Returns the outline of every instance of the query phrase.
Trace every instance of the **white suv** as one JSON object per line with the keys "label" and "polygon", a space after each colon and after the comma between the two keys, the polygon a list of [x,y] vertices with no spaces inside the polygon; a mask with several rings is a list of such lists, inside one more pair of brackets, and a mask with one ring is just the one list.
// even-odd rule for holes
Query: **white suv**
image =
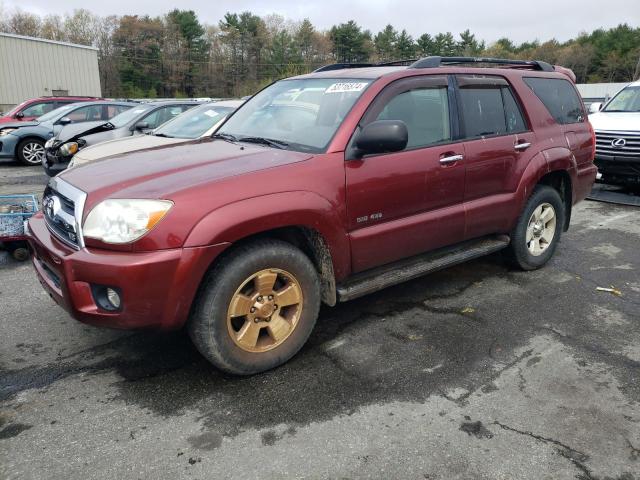
{"label": "white suv", "polygon": [[640,187],[640,80],[625,87],[603,106],[601,103],[594,103],[589,107],[592,114],[588,117],[596,133],[596,152],[595,161],[603,182],[611,184]]}

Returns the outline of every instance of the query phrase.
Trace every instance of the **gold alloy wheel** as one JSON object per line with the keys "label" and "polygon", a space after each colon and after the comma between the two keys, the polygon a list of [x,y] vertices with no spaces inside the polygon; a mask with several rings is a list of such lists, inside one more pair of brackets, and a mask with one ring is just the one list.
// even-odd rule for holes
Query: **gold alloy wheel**
{"label": "gold alloy wheel", "polygon": [[280,345],[290,336],[297,326],[300,318],[303,306],[303,295],[299,283],[293,275],[283,270],[277,269],[264,269],[247,278],[236,291],[232,298],[228,309],[227,318],[228,332],[235,344],[242,349],[249,352],[260,353],[268,351]]}
{"label": "gold alloy wheel", "polygon": [[556,229],[556,214],[552,205],[548,203],[543,203],[534,210],[530,218],[526,232],[526,244],[529,251],[533,256],[538,256],[544,253],[550,245],[555,235]]}

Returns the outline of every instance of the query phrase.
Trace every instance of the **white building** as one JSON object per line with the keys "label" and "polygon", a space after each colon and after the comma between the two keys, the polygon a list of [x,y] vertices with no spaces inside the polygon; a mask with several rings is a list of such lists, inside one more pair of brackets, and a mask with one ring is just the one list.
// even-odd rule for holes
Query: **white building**
{"label": "white building", "polygon": [[84,96],[102,96],[99,76],[97,48],[4,33],[0,33],[0,111],[5,111],[29,98],[44,96],[63,96],[67,95]]}

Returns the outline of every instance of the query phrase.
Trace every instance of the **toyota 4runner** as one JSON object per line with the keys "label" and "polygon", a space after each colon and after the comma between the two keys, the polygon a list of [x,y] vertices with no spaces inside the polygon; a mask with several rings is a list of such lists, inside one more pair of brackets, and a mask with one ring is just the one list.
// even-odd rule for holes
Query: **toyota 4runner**
{"label": "toyota 4runner", "polygon": [[[427,57],[410,65],[326,66],[313,73],[279,81],[262,90],[231,115],[212,138],[118,155],[67,171],[50,181],[43,199],[43,210],[29,221],[34,266],[44,289],[79,321],[106,327],[176,329],[185,325],[199,351],[217,367],[236,374],[253,374],[284,363],[302,347],[314,327],[321,302],[333,305],[427,273],[505,248],[517,266],[526,270],[542,267],[554,254],[562,232],[569,228],[572,206],[586,196],[595,180],[594,135],[568,70],[537,61]],[[473,68],[493,64],[500,68]]]}

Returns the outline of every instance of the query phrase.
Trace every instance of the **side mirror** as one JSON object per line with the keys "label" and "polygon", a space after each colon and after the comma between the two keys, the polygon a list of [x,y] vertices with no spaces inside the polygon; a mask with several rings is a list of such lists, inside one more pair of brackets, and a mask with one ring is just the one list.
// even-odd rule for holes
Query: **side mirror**
{"label": "side mirror", "polygon": [[379,120],[370,123],[361,130],[355,140],[355,146],[362,155],[381,153],[397,152],[406,148],[408,141],[408,132],[406,124],[402,121],[398,120]]}
{"label": "side mirror", "polygon": [[596,113],[600,111],[602,109],[603,103],[599,102],[593,102],[595,103],[591,103],[589,107],[589,113]]}
{"label": "side mirror", "polygon": [[14,117],[19,120],[23,119],[25,115],[24,114],[23,112],[20,112],[16,113]]}
{"label": "side mirror", "polygon": [[71,123],[72,123],[72,121],[71,119],[67,117],[64,117],[59,120],[58,121],[57,123],[61,125],[67,125]]}
{"label": "side mirror", "polygon": [[149,125],[148,122],[139,122],[135,124],[134,129],[134,130],[139,131],[141,131],[149,129]]}

